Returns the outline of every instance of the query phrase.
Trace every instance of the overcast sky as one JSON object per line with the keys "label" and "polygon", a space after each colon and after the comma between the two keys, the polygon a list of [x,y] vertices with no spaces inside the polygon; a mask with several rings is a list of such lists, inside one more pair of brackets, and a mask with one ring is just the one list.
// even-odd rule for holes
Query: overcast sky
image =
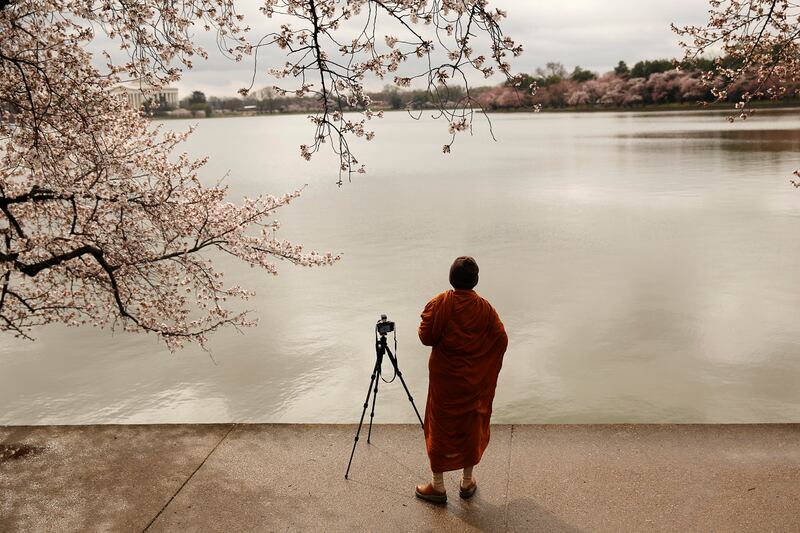
{"label": "overcast sky", "polygon": [[[509,14],[503,25],[504,31],[525,47],[525,53],[513,62],[514,72],[532,72],[549,61],[560,61],[570,70],[577,65],[602,73],[612,69],[620,59],[631,65],[642,59],[671,58],[680,56],[679,39],[670,29],[670,24],[702,24],[707,22],[707,0],[491,0],[490,5],[506,10]],[[194,69],[185,73],[182,81],[177,84],[182,97],[194,90],[202,90],[208,95],[233,96],[238,88],[248,85],[252,71],[252,62],[235,63],[213,54],[208,62],[198,61]],[[281,55],[276,51],[262,57],[255,88],[273,85],[273,80],[264,73],[268,66],[274,66],[283,60]],[[254,36],[276,29],[276,22],[268,20],[255,11],[245,13]],[[200,40],[210,51],[215,52],[212,40],[200,34]],[[498,78],[485,81],[494,84],[502,81]]]}

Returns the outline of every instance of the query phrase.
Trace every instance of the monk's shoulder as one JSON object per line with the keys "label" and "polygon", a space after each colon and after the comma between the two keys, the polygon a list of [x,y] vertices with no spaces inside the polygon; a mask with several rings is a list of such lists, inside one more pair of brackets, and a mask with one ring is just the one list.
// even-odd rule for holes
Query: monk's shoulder
{"label": "monk's shoulder", "polygon": [[451,296],[454,291],[452,290],[448,290],[441,293],[436,296],[430,301],[435,302],[438,304],[442,302]]}
{"label": "monk's shoulder", "polygon": [[485,311],[485,313],[493,318],[497,318],[499,321],[499,315],[494,306],[486,299],[479,295],[477,295],[480,300],[481,304]]}
{"label": "monk's shoulder", "polygon": [[485,308],[494,310],[494,308],[488,300],[476,292],[473,292],[473,297],[478,301],[481,306]]}
{"label": "monk's shoulder", "polygon": [[444,291],[431,299],[425,306],[425,310],[432,310],[438,308],[441,304],[448,296],[451,291]]}

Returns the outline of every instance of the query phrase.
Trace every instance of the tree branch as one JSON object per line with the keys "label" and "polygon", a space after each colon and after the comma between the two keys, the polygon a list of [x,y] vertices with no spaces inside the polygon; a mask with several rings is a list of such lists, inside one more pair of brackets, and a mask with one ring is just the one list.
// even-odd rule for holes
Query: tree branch
{"label": "tree branch", "polygon": [[111,265],[105,260],[103,250],[89,245],[85,245],[76,249],[50,258],[40,262],[28,265],[18,261],[19,253],[7,254],[0,252],[0,261],[14,261],[15,267],[21,272],[32,277],[36,276],[40,271],[57,266],[67,261],[86,255],[92,255],[105,270],[110,273],[118,268]]}

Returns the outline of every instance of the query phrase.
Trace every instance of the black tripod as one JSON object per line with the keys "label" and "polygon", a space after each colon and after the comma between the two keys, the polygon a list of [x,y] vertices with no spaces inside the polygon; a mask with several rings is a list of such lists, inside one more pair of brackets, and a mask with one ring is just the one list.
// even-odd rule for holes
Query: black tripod
{"label": "black tripod", "polygon": [[[369,402],[370,392],[372,392],[372,408],[370,416],[368,436],[367,442],[370,443],[372,425],[375,412],[375,407],[379,382],[384,379],[381,374],[381,368],[384,354],[388,355],[394,369],[395,376],[385,383],[390,383],[398,376],[421,425],[424,430],[424,425],[413,398],[398,367],[397,359],[387,345],[386,334],[390,331],[394,331],[394,322],[386,321],[386,315],[381,315],[381,319],[376,326],[376,362],[371,377],[359,424],[344,479],[348,479],[349,472],[364,419]],[[397,348],[395,331],[395,353]]]}

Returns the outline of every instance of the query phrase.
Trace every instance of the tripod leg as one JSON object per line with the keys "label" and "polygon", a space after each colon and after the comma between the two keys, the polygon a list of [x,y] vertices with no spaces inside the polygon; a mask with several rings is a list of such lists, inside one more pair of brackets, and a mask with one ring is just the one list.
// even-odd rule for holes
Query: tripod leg
{"label": "tripod leg", "polygon": [[403,386],[410,402],[414,410],[422,428],[424,429],[424,424],[421,417],[419,412],[416,406],[413,398],[410,392],[399,368],[397,360],[390,350],[386,347],[387,354],[394,368],[397,375],[400,379],[401,383]]}
{"label": "tripod leg", "polygon": [[370,395],[372,391],[373,382],[378,378],[379,368],[380,368],[377,364],[373,371],[367,393],[358,427],[354,440],[353,446],[345,475],[345,479],[348,479],[349,471],[351,466],[359,436],[363,423],[365,414],[367,409]]}
{"label": "tripod leg", "polygon": [[380,378],[380,374],[379,372],[376,380],[375,378],[375,383],[373,395],[372,407],[371,411],[369,424],[368,437],[367,442],[370,443],[371,433],[375,411],[377,394],[378,392],[378,387],[381,380]]}

